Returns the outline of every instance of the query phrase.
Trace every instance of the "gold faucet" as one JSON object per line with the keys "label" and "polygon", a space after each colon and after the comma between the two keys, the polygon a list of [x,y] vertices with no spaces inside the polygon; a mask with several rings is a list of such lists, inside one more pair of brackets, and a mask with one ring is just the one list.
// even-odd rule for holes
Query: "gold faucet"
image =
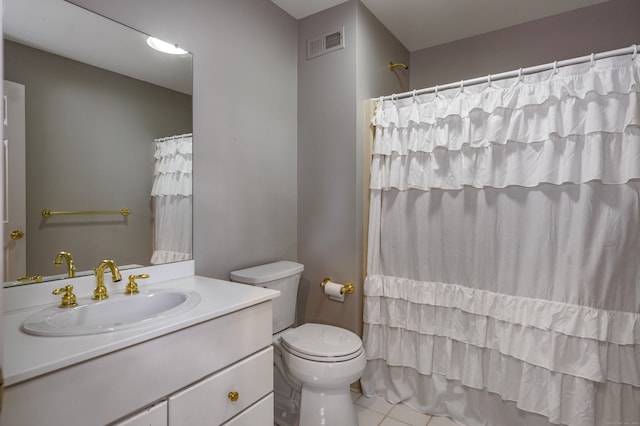
{"label": "gold faucet", "polygon": [[96,277],[96,287],[94,291],[93,300],[102,300],[108,298],[107,290],[104,284],[104,277],[105,269],[107,266],[111,270],[112,276],[112,281],[115,282],[121,281],[122,279],[120,272],[116,264],[113,260],[103,260],[94,270],[94,274]]}
{"label": "gold faucet", "polygon": [[58,267],[62,265],[62,261],[64,258],[67,262],[68,268],[68,277],[71,278],[75,277],[76,266],[72,257],[69,252],[61,251],[57,255],[53,263],[54,267]]}

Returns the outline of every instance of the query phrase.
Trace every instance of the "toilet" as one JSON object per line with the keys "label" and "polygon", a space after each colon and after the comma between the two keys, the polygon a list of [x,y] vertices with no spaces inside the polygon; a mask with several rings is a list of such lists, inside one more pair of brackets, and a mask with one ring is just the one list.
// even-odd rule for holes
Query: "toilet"
{"label": "toilet", "polygon": [[273,313],[274,377],[274,412],[275,424],[281,426],[313,426],[328,425],[357,426],[358,422],[350,394],[350,384],[359,379],[363,373],[366,361],[361,339],[354,333],[343,328],[322,324],[308,323],[294,328],[298,286],[304,266],[296,262],[280,261],[231,272],[231,280],[240,283],[255,285],[280,291],[281,295],[272,301]]}

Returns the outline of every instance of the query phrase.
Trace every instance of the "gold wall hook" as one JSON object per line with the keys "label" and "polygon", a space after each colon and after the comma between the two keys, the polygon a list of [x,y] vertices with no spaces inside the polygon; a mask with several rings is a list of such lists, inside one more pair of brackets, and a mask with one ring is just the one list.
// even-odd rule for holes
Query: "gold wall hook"
{"label": "gold wall hook", "polygon": [[389,62],[389,70],[392,71],[396,68],[399,67],[404,68],[402,69],[408,70],[409,66],[402,62],[395,63],[393,62]]}

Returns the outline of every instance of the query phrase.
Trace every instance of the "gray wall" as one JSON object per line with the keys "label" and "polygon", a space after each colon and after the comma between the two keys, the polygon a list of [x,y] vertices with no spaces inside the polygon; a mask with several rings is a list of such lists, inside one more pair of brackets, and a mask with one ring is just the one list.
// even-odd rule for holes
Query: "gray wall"
{"label": "gray wall", "polygon": [[297,260],[297,22],[268,0],[191,0],[178,2],[173,0],[73,0],[74,2],[146,33],[169,40],[176,40],[194,55],[194,253],[196,274],[227,279],[231,270],[278,259]]}
{"label": "gray wall", "polygon": [[417,51],[411,53],[410,84],[413,90],[462,80],[551,62],[629,46],[640,43],[640,0],[615,0],[477,36]]}
{"label": "gray wall", "polygon": [[[353,323],[348,318],[355,308],[354,297],[348,297],[345,306],[337,302],[331,302],[322,297],[320,282],[327,276],[337,282],[356,281],[358,271],[355,262],[355,229],[357,222],[354,207],[356,192],[356,71],[357,38],[356,33],[356,3],[351,1],[301,20],[298,37],[298,97],[299,119],[298,142],[298,246],[300,262],[305,265],[303,285],[299,294],[305,307],[305,318],[298,317],[306,322],[316,322],[324,316],[327,322],[337,325],[346,321],[351,323],[349,328],[353,328]],[[345,48],[306,60],[306,40],[336,30],[342,27],[345,29]]]}
{"label": "gray wall", "polygon": [[[363,102],[372,96],[407,89],[408,74],[398,75],[389,71],[388,61],[408,61],[408,53],[359,1],[353,0],[304,19],[300,21],[298,47],[298,92],[299,114],[298,149],[298,246],[300,262],[305,265],[304,279],[300,295],[306,303],[303,321],[328,323],[359,331],[361,327],[362,310],[363,212]],[[315,36],[333,31],[345,26],[345,49],[307,60],[306,55],[306,41]],[[348,296],[344,304],[332,301],[323,295],[319,284],[327,276],[338,282],[353,281],[356,285],[356,294]]]}
{"label": "gray wall", "polygon": [[[66,273],[63,269],[54,269],[52,263],[57,253],[62,250],[72,252],[78,270],[90,270],[105,258],[113,258],[120,264],[149,264],[152,250],[152,234],[153,228],[150,192],[153,178],[153,138],[191,132],[191,96],[186,95],[12,42],[5,41],[5,78],[25,85],[26,109],[27,275],[51,275]],[[43,219],[40,212],[45,208],[62,211],[114,210],[125,207],[133,213],[125,219],[121,216],[59,216]]]}
{"label": "gray wall", "polygon": [[[194,253],[197,274],[225,279],[233,269],[278,259],[298,260],[305,265],[300,307],[307,308],[306,319],[339,324],[354,330],[361,328],[361,294],[351,297],[346,306],[328,302],[319,292],[319,282],[328,275],[337,280],[353,280],[361,291],[362,273],[363,180],[362,175],[362,101],[372,96],[406,89],[408,76],[392,74],[387,67],[389,61],[408,61],[408,53],[358,1],[354,0],[298,22],[267,0],[184,2],[141,0],[73,0],[78,4],[158,37],[179,41],[194,54]],[[308,37],[334,30],[346,26],[346,49],[307,61],[304,46]]]}

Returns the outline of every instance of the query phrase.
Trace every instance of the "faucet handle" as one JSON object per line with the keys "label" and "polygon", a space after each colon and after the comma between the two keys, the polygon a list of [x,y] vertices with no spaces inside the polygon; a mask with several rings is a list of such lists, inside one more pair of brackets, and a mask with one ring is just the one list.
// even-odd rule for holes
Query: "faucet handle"
{"label": "faucet handle", "polygon": [[33,275],[35,276],[30,276],[20,277],[16,280],[19,282],[27,282],[32,281],[36,283],[38,283],[42,282],[42,275]]}
{"label": "faucet handle", "polygon": [[128,284],[126,285],[125,294],[129,295],[138,294],[139,292],[138,285],[135,281],[135,279],[144,279],[149,278],[149,274],[141,274],[137,275],[130,275]]}
{"label": "faucet handle", "polygon": [[53,290],[52,295],[58,295],[64,292],[62,298],[61,303],[58,307],[64,308],[68,308],[77,306],[76,295],[72,291],[74,286],[70,285]]}

